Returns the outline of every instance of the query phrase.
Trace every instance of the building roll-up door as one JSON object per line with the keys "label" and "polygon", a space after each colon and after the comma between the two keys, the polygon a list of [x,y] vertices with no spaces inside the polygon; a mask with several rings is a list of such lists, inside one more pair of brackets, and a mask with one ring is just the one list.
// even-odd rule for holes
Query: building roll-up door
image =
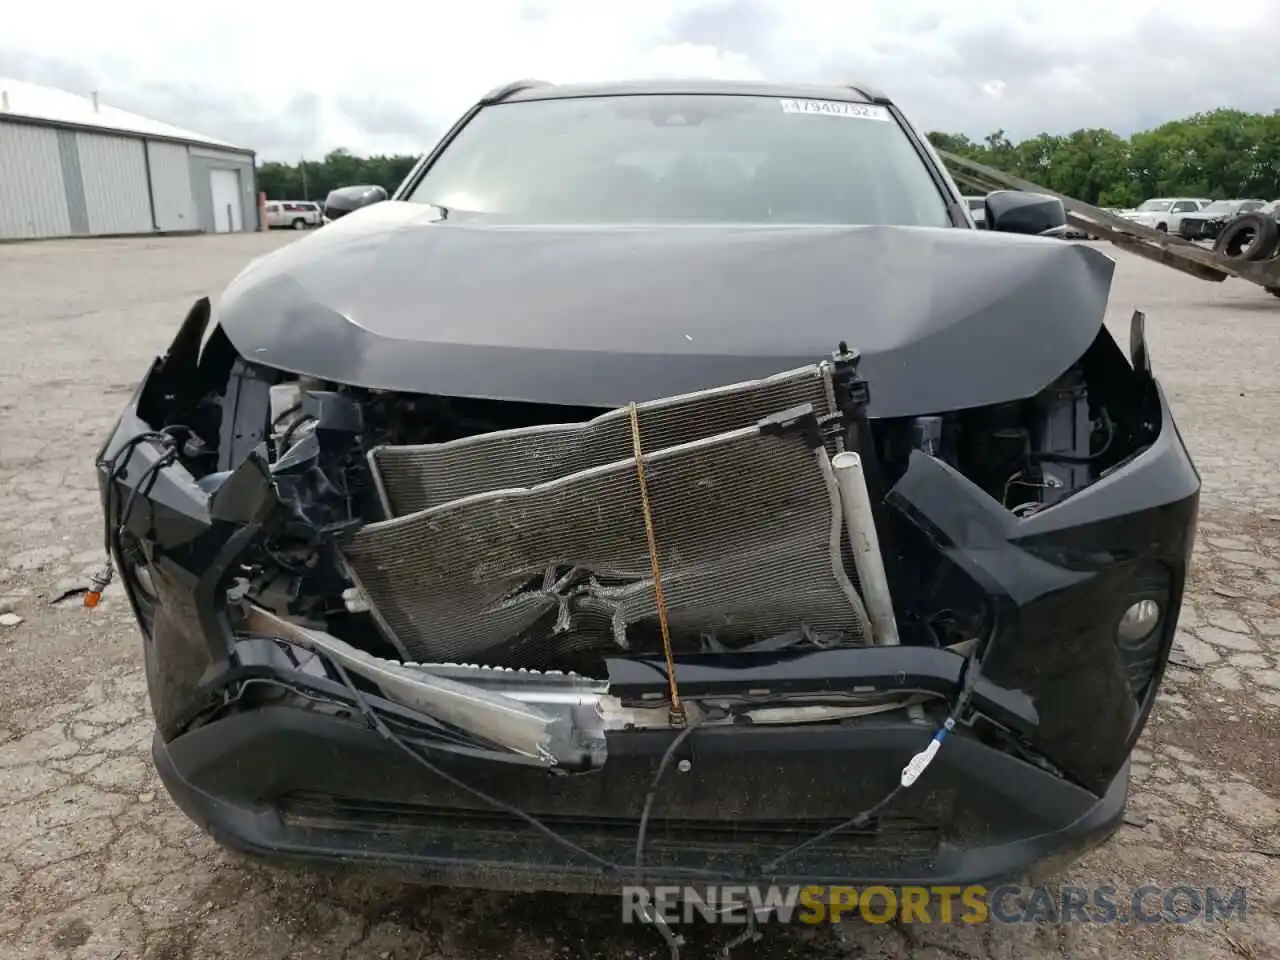
{"label": "building roll-up door", "polygon": [[59,149],[58,134],[55,130],[28,125],[0,122],[0,239],[21,239],[68,235],[72,232]]}
{"label": "building roll-up door", "polygon": [[89,233],[98,235],[150,233],[153,229],[150,192],[147,179],[144,141],[131,137],[82,132],[76,134]]}
{"label": "building roll-up door", "polygon": [[240,186],[239,172],[235,170],[213,169],[209,171],[215,232],[239,232],[243,230],[243,211]]}
{"label": "building roll-up door", "polygon": [[188,150],[185,145],[153,141],[149,141],[146,146],[154,203],[156,226],[160,231],[193,231],[199,228],[192,191]]}

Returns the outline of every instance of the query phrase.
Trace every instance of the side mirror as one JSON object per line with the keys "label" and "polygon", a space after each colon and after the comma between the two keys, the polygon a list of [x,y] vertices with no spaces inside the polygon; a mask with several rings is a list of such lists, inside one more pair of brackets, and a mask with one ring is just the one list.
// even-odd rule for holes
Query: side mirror
{"label": "side mirror", "polygon": [[1066,227],[1066,214],[1062,203],[1058,199],[1043,195],[1019,191],[1001,190],[988,194],[985,201],[985,218],[987,230],[1032,235],[1052,235]]}
{"label": "side mirror", "polygon": [[388,199],[388,193],[383,187],[376,185],[358,185],[335,189],[329,193],[324,205],[323,215],[330,220],[335,220],[357,209]]}

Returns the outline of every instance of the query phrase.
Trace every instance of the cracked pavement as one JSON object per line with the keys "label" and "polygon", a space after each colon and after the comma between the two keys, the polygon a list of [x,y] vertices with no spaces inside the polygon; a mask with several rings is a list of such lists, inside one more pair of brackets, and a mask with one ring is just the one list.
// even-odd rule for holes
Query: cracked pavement
{"label": "cracked pavement", "polygon": [[[150,729],[138,631],[116,587],[91,614],[74,598],[56,605],[49,601],[100,565],[102,534],[91,459],[153,355],[163,350],[195,297],[216,293],[252,256],[295,239],[292,235],[249,235],[0,245],[0,619],[0,955],[9,960],[60,958],[111,960],[235,957],[385,960],[668,956],[656,931],[621,925],[614,898],[513,895],[412,887],[365,874],[271,869],[223,851],[177,811],[150,768]],[[1181,666],[1170,666],[1154,715],[1137,753],[1128,821],[1117,836],[1050,882],[1115,885],[1122,898],[1142,884],[1248,887],[1249,916],[1226,924],[877,926],[856,920],[815,928],[765,926],[763,941],[737,948],[734,958],[974,958],[1123,957],[1263,960],[1280,956],[1280,436],[1280,301],[1241,281],[1210,285],[1102,246],[1120,261],[1108,319],[1123,345],[1132,309],[1146,309],[1151,355],[1203,478],[1201,528],[1179,636]],[[687,957],[709,956],[733,931],[692,930]]]}

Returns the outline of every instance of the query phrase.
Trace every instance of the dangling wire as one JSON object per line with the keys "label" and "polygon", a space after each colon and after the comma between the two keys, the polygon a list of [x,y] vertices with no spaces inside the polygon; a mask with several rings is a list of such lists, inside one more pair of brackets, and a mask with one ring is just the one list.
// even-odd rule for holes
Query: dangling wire
{"label": "dangling wire", "polygon": [[686,719],[684,708],[679,696],[670,632],[662,583],[661,565],[651,503],[644,468],[644,462],[637,406],[634,402],[629,405],[629,416],[636,471],[647,538],[661,636],[666,662],[671,702],[671,718],[673,725],[683,725]]}
{"label": "dangling wire", "polygon": [[[84,595],[83,606],[91,609],[98,606],[106,589],[114,579],[113,534],[111,523],[111,508],[113,496],[119,514],[114,532],[116,539],[121,538],[126,530],[137,498],[148,496],[163,469],[177,460],[179,441],[177,434],[192,431],[186,426],[174,425],[159,431],[147,431],[129,438],[115,455],[98,463],[106,472],[104,504],[104,565],[92,575],[90,584]],[[115,489],[117,483],[124,474],[135,452],[142,444],[148,442],[159,443],[163,448],[159,456],[144,469],[125,499]]]}

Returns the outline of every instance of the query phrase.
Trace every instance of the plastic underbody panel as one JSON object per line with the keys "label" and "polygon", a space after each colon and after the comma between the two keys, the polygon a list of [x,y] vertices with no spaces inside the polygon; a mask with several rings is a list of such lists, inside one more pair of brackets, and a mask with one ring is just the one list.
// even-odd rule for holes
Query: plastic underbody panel
{"label": "plastic underbody panel", "polygon": [[[1127,765],[1101,797],[964,737],[949,744],[914,790],[868,828],[835,835],[762,876],[758,865],[876,801],[897,778],[903,759],[927,740],[930,730],[904,719],[878,719],[850,727],[704,730],[684,757],[692,762],[688,773],[670,775],[650,823],[645,883],[708,880],[708,872],[726,881],[954,883],[1009,879],[1045,857],[1074,857],[1114,832],[1122,818],[1128,782]],[[609,892],[630,881],[640,807],[669,733],[622,733],[612,739],[610,765],[598,774],[561,778],[481,761],[448,763],[450,772],[541,818],[554,830],[625,868],[613,873],[575,857],[513,818],[479,804],[405,761],[368,727],[283,707],[223,720],[167,743],[157,736],[154,753],[163,782],[184,811],[224,843],[269,859],[349,862],[395,869],[422,880],[498,888]]]}

